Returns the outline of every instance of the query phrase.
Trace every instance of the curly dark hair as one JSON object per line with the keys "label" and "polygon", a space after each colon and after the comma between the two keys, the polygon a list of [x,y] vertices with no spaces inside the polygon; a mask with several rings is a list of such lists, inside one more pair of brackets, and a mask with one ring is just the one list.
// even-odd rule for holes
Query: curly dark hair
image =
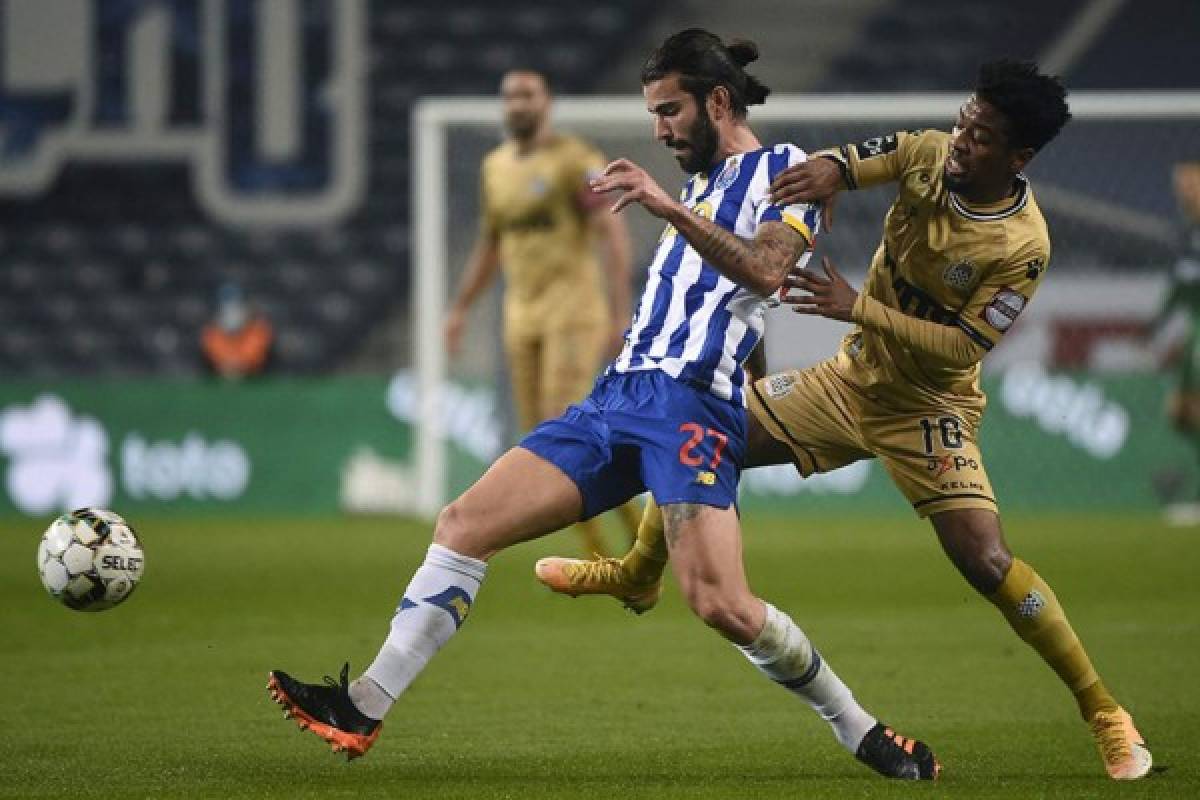
{"label": "curly dark hair", "polygon": [[710,92],[717,86],[724,86],[730,94],[732,109],[737,116],[745,117],[750,105],[762,104],[771,90],[745,71],[745,67],[758,58],[759,52],[756,44],[747,40],[733,40],[726,46],[716,34],[697,28],[691,28],[676,33],[669,37],[651,54],[642,67],[641,78],[643,85],[663,78],[672,73],[679,73],[681,87],[695,97],[698,103],[702,105]]}
{"label": "curly dark hair", "polygon": [[988,103],[1005,117],[1008,127],[1008,137],[1013,147],[1039,150],[1054,138],[1071,117],[1066,100],[1067,91],[1058,77],[1040,73],[1037,63],[1007,59],[1002,59],[982,64],[974,91],[976,97]]}

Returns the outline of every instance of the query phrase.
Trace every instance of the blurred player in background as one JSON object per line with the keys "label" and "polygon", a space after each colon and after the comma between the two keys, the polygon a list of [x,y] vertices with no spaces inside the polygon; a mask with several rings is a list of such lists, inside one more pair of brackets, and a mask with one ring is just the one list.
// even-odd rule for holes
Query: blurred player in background
{"label": "blurred player in background", "polygon": [[[805,477],[867,458],[878,458],[919,515],[930,519],[946,554],[970,584],[998,607],[1016,633],[1036,650],[1072,692],[1094,736],[1110,777],[1131,780],[1148,774],[1153,759],[1130,719],[1100,680],[1053,591],[1030,566],[1012,556],[1004,540],[994,497],[976,437],[986,400],[979,386],[980,363],[1029,303],[1044,274],[1051,250],[1047,228],[1022,169],[1070,118],[1062,85],[1030,64],[1000,60],[982,67],[974,94],[962,105],[953,131],[901,132],[831,150],[790,168],[777,178],[771,195],[777,203],[831,202],[837,192],[894,183],[899,187],[862,292],[854,290],[826,259],[823,273],[796,271],[785,284],[806,294],[788,298],[797,311],[856,324],[836,356],[808,369],[771,375],[752,385],[747,465],[794,463]],[[655,604],[667,550],[662,543],[662,524],[651,504],[635,547],[623,560],[542,559],[536,569],[539,580],[566,594],[612,594],[640,613]]]}
{"label": "blurred player in background", "polygon": [[624,348],[587,399],[539,427],[494,463],[480,480],[441,512],[428,555],[405,591],[384,645],[364,676],[350,684],[346,666],[339,681],[308,685],[275,670],[268,681],[273,697],[306,728],[352,755],[361,755],[377,738],[383,717],[435,653],[461,626],[486,574],[487,560],[503,549],[612,508],[648,488],[662,507],[671,560],[686,601],[696,615],[731,641],[758,670],[808,703],[831,727],[840,745],[883,775],[911,780],[936,778],[939,767],[928,746],[897,734],[866,712],[790,617],[752,594],[742,565],[736,491],[745,445],[745,380],[741,366],[761,336],[765,303],[807,253],[818,225],[816,205],[772,203],[767,193],[772,179],[806,155],[791,144],[763,147],[746,121],[748,106],[764,102],[768,89],[743,70],[758,54],[751,42],[724,44],[713,34],[695,28],[672,36],[645,62],[642,85],[657,139],[672,150],[689,178],[679,201],[669,195],[640,167],[624,159],[612,162],[592,185],[595,192],[623,191],[614,212],[636,203],[666,223]]}
{"label": "blurred player in background", "polygon": [[[551,93],[545,74],[522,68],[506,73],[501,84],[507,140],[486,155],[481,168],[481,227],[445,323],[446,346],[451,355],[459,353],[470,309],[504,265],[503,326],[515,409],[522,435],[587,395],[601,366],[619,351],[630,314],[630,240],[622,218],[607,212],[605,199],[590,190],[587,182],[605,166],[602,155],[581,139],[554,131],[550,124]],[[576,524],[590,553],[606,553],[598,519]],[[641,506],[632,500],[617,509],[632,540],[641,516]],[[603,271],[595,256],[596,239],[605,247],[606,259]]]}
{"label": "blurred player in background", "polygon": [[[1155,340],[1164,340],[1170,344],[1165,360],[1177,369],[1177,383],[1168,398],[1167,415],[1173,426],[1200,453],[1200,163],[1180,163],[1173,169],[1173,183],[1181,218],[1178,256],[1171,270],[1169,287],[1163,305],[1151,330],[1158,334]],[[1200,525],[1200,501],[1195,488],[1183,489],[1184,476],[1178,475],[1155,477],[1161,483],[1169,483],[1172,496],[1187,491],[1188,498],[1167,506],[1167,519],[1175,524]]]}

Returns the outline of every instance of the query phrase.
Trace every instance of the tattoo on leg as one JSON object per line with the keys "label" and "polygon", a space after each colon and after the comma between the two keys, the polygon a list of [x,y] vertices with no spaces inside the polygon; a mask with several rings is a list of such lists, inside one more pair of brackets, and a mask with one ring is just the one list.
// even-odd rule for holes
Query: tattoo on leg
{"label": "tattoo on leg", "polygon": [[689,503],[675,503],[661,507],[664,519],[664,532],[668,545],[672,547],[678,542],[683,524],[697,517],[705,507],[701,504]]}

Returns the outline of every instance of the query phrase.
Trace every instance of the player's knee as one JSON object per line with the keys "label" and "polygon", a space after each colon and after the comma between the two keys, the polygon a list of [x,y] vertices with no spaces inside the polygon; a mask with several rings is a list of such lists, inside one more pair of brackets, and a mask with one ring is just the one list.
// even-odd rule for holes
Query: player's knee
{"label": "player's knee", "polygon": [[472,549],[468,536],[470,531],[459,501],[455,500],[442,509],[436,520],[433,541],[438,544],[460,554],[477,557],[474,553],[468,551]]}
{"label": "player's knee", "polygon": [[940,513],[933,518],[933,523],[945,552],[971,586],[985,595],[993,593],[1001,584],[1012,564],[1012,556],[1005,542],[998,516],[994,513],[975,510],[962,510]]}
{"label": "player's knee", "polygon": [[752,641],[758,633],[754,626],[753,605],[728,594],[712,590],[711,586],[704,589],[687,593],[687,600],[691,609],[705,624],[721,633],[725,637],[736,642],[745,643]]}
{"label": "player's knee", "polygon": [[1002,541],[992,541],[972,552],[960,565],[960,569],[972,587],[981,593],[987,595],[994,593],[1000,586],[1012,565],[1012,556]]}

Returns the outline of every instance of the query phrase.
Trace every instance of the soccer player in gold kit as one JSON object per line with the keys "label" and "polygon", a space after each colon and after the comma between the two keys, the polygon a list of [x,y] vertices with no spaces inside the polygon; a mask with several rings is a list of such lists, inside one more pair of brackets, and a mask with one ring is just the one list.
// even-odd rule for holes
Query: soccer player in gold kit
{"label": "soccer player in gold kit", "polygon": [[[974,93],[961,107],[953,131],[902,132],[826,151],[778,175],[771,190],[775,202],[829,202],[837,192],[894,183],[898,191],[861,293],[850,286],[826,258],[823,271],[794,272],[785,285],[802,293],[788,297],[796,311],[855,324],[834,357],[807,369],[769,375],[752,385],[746,467],[791,462],[807,477],[866,458],[878,458],[919,516],[929,518],[944,550],[967,581],[997,607],[1019,637],[1031,646],[1068,686],[1097,743],[1108,774],[1121,781],[1148,775],[1153,760],[1132,720],[1101,681],[1054,592],[1032,568],[1009,552],[976,436],[986,401],[979,387],[980,362],[1026,308],[1045,273],[1051,251],[1047,227],[1022,169],[1070,118],[1062,85],[1027,62],[999,61],[983,65]],[[654,605],[666,556],[660,520],[649,507],[633,550],[622,560],[543,559],[536,567],[539,580],[566,594],[613,594],[639,613]]]}
{"label": "soccer player in gold kit", "polygon": [[[588,184],[607,164],[602,154],[579,138],[553,131],[549,119],[551,98],[546,76],[536,71],[518,68],[504,75],[501,86],[507,140],[486,155],[481,168],[481,226],[446,322],[445,337],[450,354],[459,352],[469,310],[503,265],[505,288],[503,307],[504,340],[519,427],[524,434],[543,420],[559,416],[569,404],[586,396],[601,365],[619,351],[630,314],[630,242],[621,218],[607,212],[607,199],[591,191]],[[589,553],[605,553],[598,519],[576,523]],[[642,510],[633,500],[616,509],[633,538]],[[604,276],[593,251],[598,238],[607,250]]]}

